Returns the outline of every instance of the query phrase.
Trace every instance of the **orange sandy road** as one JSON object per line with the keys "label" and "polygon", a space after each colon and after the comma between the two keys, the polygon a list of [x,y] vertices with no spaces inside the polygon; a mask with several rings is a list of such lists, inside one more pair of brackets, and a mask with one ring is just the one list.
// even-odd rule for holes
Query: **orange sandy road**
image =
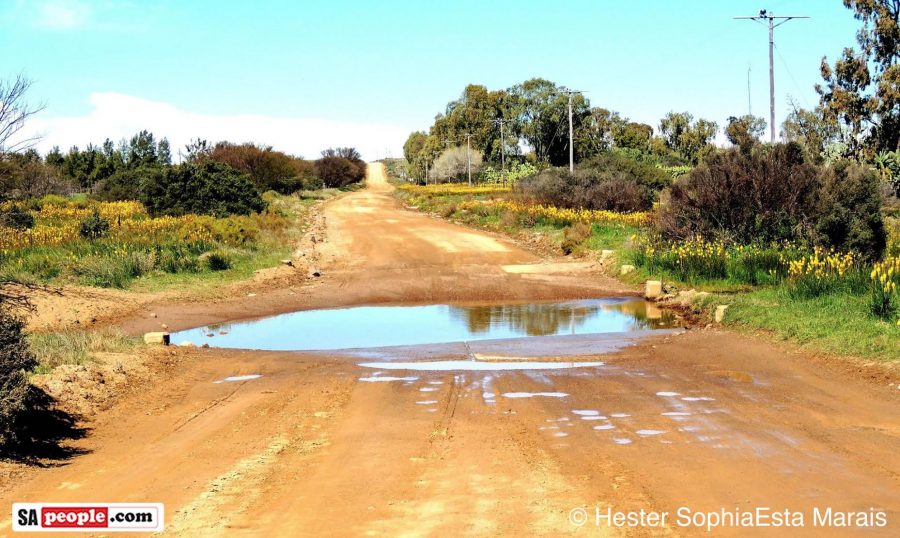
{"label": "orange sandy road", "polygon": [[[91,424],[92,434],[79,444],[90,452],[57,467],[28,470],[2,488],[2,502],[37,501],[165,502],[169,536],[335,536],[710,535],[696,529],[678,527],[622,529],[572,526],[567,516],[574,507],[670,511],[685,505],[696,511],[750,509],[763,506],[804,512],[807,527],[796,529],[716,529],[712,536],[818,536],[863,534],[854,530],[811,527],[814,506],[842,511],[887,510],[890,526],[865,535],[896,536],[900,527],[900,393],[885,380],[865,380],[857,372],[762,341],[718,331],[691,331],[684,335],[659,337],[602,358],[604,367],[534,372],[382,372],[407,381],[361,382],[372,373],[350,356],[194,349],[179,352],[178,363],[144,391],[128,397]],[[366,190],[339,198],[327,207],[328,239],[322,250],[325,281],[303,295],[303,306],[370,300],[382,301],[549,297],[608,292],[615,284],[583,269],[546,264],[503,240],[399,208],[374,167]],[[258,380],[215,385],[214,381],[239,374],[263,374]],[[516,392],[559,392],[563,396],[507,397]],[[11,534],[6,513],[1,515],[0,535]],[[504,270],[503,265],[531,265],[534,271]],[[200,308],[184,319],[215,317]],[[447,346],[447,358],[460,358],[456,347]]]}

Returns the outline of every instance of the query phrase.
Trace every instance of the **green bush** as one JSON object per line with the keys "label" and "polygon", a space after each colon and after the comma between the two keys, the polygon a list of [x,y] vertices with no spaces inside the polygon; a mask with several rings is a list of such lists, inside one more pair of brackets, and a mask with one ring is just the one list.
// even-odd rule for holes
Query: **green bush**
{"label": "green bush", "polygon": [[808,274],[801,275],[791,279],[787,288],[789,297],[796,299],[809,299],[828,294],[844,293],[861,296],[868,287],[863,270],[857,267],[843,275],[833,275],[819,276]]}
{"label": "green bush", "polygon": [[731,149],[717,153],[672,185],[668,202],[661,207],[656,224],[667,238],[682,239],[698,236],[747,244],[789,241],[843,251],[854,251],[869,259],[879,258],[884,249],[886,236],[882,220],[877,176],[860,167],[841,162],[828,166],[818,166],[806,161],[802,147],[795,143],[757,146],[750,152]]}
{"label": "green bush", "polygon": [[93,192],[95,197],[104,201],[131,200],[139,199],[146,184],[160,181],[165,169],[159,167],[140,167],[133,169],[122,169],[115,172],[109,177],[98,182],[94,187]]}
{"label": "green bush", "polygon": [[230,215],[245,215],[263,210],[266,206],[256,187],[247,175],[239,173],[227,165],[212,161],[208,161],[198,164],[188,163],[172,167],[159,176],[148,179],[142,186],[141,200],[152,215],[208,214],[218,217],[224,217]]}
{"label": "green bush", "polygon": [[24,230],[33,228],[35,224],[34,216],[29,212],[14,204],[5,212],[0,217],[0,225],[1,225],[19,230]]}
{"label": "green bush", "polygon": [[197,252],[188,246],[182,245],[169,245],[164,248],[159,246],[157,249],[157,267],[164,272],[173,274],[180,273],[195,273],[201,271],[201,266]]}
{"label": "green bush", "polygon": [[654,190],[659,190],[670,185],[672,181],[672,175],[665,170],[647,161],[632,157],[625,153],[617,151],[612,151],[599,154],[580,166],[582,168],[592,169],[621,178],[629,180]]}
{"label": "green bush", "polygon": [[315,162],[315,176],[321,180],[326,188],[342,188],[365,180],[367,164],[361,159],[359,152],[352,148],[338,148],[336,149],[329,149],[322,152],[322,158]]}
{"label": "green bush", "polygon": [[824,177],[819,193],[819,204],[815,226],[816,244],[844,251],[858,252],[871,259],[878,259],[885,250],[887,236],[881,212],[881,197],[878,177],[874,171],[844,160],[825,170]]}
{"label": "green bush", "polygon": [[900,295],[887,289],[878,283],[871,285],[870,300],[870,310],[874,316],[884,319],[892,319],[900,308]]}
{"label": "green bush", "polygon": [[671,184],[671,176],[665,171],[650,163],[633,158],[630,153],[618,151],[607,151],[579,165],[573,175],[565,168],[549,168],[521,180],[516,189],[519,194],[534,202],[566,208],[581,208],[628,212],[649,210],[652,206],[655,192]]}
{"label": "green bush", "polygon": [[316,176],[312,175],[303,179],[302,186],[303,191],[314,191],[323,189],[325,185],[322,179]]}
{"label": "green bush", "polygon": [[222,271],[231,268],[232,264],[229,256],[223,252],[218,251],[216,252],[207,253],[205,260],[208,269],[212,271]]}
{"label": "green bush", "polygon": [[496,169],[492,166],[488,166],[483,169],[481,173],[482,181],[489,183],[496,183],[507,182],[511,184],[515,184],[520,180],[538,173],[538,168],[530,163],[525,162],[521,163],[513,163],[508,166],[505,172],[501,169]]}
{"label": "green bush", "polygon": [[25,323],[0,305],[0,450],[19,441],[17,434],[21,431],[18,424],[24,412],[28,411],[28,399],[31,387],[28,378],[28,372],[37,367],[37,360],[30,350],[23,332]]}
{"label": "green bush", "polygon": [[82,237],[92,240],[98,239],[107,235],[109,231],[110,225],[109,221],[100,215],[99,211],[95,209],[93,213],[81,222],[79,232]]}
{"label": "green bush", "polygon": [[802,148],[795,144],[781,144],[773,146],[761,146],[751,153],[744,153],[735,148],[717,153],[683,177],[672,184],[668,203],[661,208],[658,224],[663,234],[671,239],[683,239],[700,235],[707,238],[730,239],[740,243],[769,242],[806,238],[813,224],[819,186],[818,171],[814,165],[805,162]]}
{"label": "green bush", "polygon": [[573,175],[566,168],[549,168],[535,175],[520,181],[516,187],[517,194],[532,202],[566,208],[580,208],[628,212],[647,210],[652,207],[653,195],[650,189],[625,173],[593,168],[578,168]]}

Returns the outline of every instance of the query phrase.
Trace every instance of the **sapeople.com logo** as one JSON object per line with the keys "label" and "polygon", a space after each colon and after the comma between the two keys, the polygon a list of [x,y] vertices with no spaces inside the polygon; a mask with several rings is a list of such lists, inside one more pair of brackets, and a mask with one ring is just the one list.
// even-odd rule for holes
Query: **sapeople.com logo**
{"label": "sapeople.com logo", "polygon": [[112,532],[159,532],[163,530],[164,508],[162,503],[13,503],[13,530],[18,532],[65,531],[83,532],[87,530],[102,530]]}

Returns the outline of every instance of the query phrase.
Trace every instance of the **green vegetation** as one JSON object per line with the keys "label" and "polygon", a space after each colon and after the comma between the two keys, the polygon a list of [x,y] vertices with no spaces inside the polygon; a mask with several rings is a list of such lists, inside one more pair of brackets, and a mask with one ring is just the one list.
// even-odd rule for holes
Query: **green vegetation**
{"label": "green vegetation", "polygon": [[48,197],[33,202],[30,212],[36,223],[34,228],[23,233],[0,230],[0,280],[27,283],[56,283],[73,282],[102,287],[126,288],[138,284],[141,289],[155,289],[166,283],[175,284],[185,279],[225,281],[248,276],[256,269],[277,264],[279,259],[289,255],[292,243],[302,232],[306,208],[316,200],[271,193],[264,195],[266,209],[260,213],[219,217],[191,214],[180,216],[152,217],[140,202],[109,202],[79,201]]}
{"label": "green vegetation", "polygon": [[60,365],[79,365],[90,361],[93,354],[101,352],[120,353],[132,351],[141,345],[140,339],[128,336],[120,332],[112,330],[95,331],[68,330],[60,332],[35,333],[28,336],[28,342],[37,362],[34,373],[45,373]]}
{"label": "green vegetation", "polygon": [[900,357],[900,331],[895,323],[873,316],[869,309],[869,302],[866,295],[846,292],[829,293],[808,298],[800,298],[791,294],[787,287],[769,287],[742,294],[709,297],[705,302],[710,308],[717,304],[730,304],[726,317],[728,325],[747,330],[763,330],[781,339],[788,340],[821,351],[864,358],[897,361]]}
{"label": "green vegetation", "polygon": [[[823,351],[889,360],[900,359],[900,329],[896,318],[900,304],[900,258],[887,257],[874,277],[869,273],[874,269],[861,255],[809,248],[798,243],[757,243],[748,245],[697,237],[685,240],[667,240],[645,225],[631,225],[613,220],[591,222],[531,216],[527,202],[514,201],[516,196],[512,189],[440,185],[425,187],[402,187],[398,192],[408,205],[469,225],[501,232],[525,239],[540,235],[543,243],[565,254],[596,256],[600,250],[613,249],[619,262],[637,265],[637,271],[623,278],[635,284],[649,278],[661,279],[682,289],[693,288],[727,294],[713,296],[700,306],[707,309],[719,304],[731,304],[725,322],[740,328],[769,330],[776,335]],[[900,226],[888,219],[888,253],[900,253]],[[882,284],[880,275],[890,273],[891,277]],[[886,282],[894,282],[892,289],[885,286]]]}
{"label": "green vegetation", "polygon": [[671,176],[666,171],[641,161],[635,160],[616,152],[604,152],[581,164],[575,172],[571,173],[565,168],[549,168],[519,181],[515,189],[523,198],[535,203],[567,208],[581,208],[625,212],[645,211],[650,209],[659,191],[671,183]]}
{"label": "green vegetation", "polygon": [[668,203],[661,208],[659,222],[662,233],[669,238],[681,239],[699,236],[744,244],[791,241],[809,245],[855,252],[876,260],[884,251],[886,235],[880,210],[881,200],[878,178],[872,171],[846,161],[830,166],[819,166],[806,162],[802,148],[795,143],[764,146],[757,143],[751,148],[720,151],[672,186]]}
{"label": "green vegetation", "polygon": [[198,164],[190,163],[169,169],[141,185],[140,199],[152,215],[169,215],[178,216],[187,214],[208,215],[223,217],[230,215],[245,215],[262,210],[267,207],[249,176],[242,174],[225,164],[212,161],[206,161]]}
{"label": "green vegetation", "polygon": [[[725,322],[762,330],[828,351],[891,360],[900,360],[900,220],[900,93],[895,91],[898,74],[898,25],[895,1],[848,2],[844,3],[862,23],[858,50],[849,49],[833,64],[823,61],[819,104],[811,111],[795,106],[782,125],[783,144],[762,144],[759,139],[766,129],[765,120],[749,115],[727,117],[724,129],[730,148],[718,148],[710,144],[719,128],[715,122],[683,112],[669,112],[654,126],[633,122],[545,79],[532,79],[504,90],[493,90],[469,84],[427,130],[411,133],[404,147],[405,165],[391,163],[392,176],[428,187],[402,186],[398,193],[412,206],[458,221],[503,232],[558,249],[565,254],[594,255],[597,250],[615,249],[617,262],[638,268],[624,279],[636,284],[645,279],[660,279],[679,288],[695,287],[722,294],[714,297],[715,304],[731,304]],[[569,159],[568,107],[571,97],[575,172],[564,166]],[[474,155],[474,186],[438,185],[462,180]]]}
{"label": "green vegetation", "polygon": [[109,232],[110,225],[108,220],[100,215],[99,210],[95,208],[91,215],[81,221],[79,229],[79,235],[83,238],[93,240],[106,236]]}
{"label": "green vegetation", "polygon": [[[537,169],[568,164],[568,90],[548,80],[535,78],[502,90],[488,90],[484,85],[467,85],[460,98],[449,103],[444,114],[438,115],[428,132],[418,131],[410,134],[404,146],[405,170],[394,170],[396,177],[424,183],[462,180],[467,174],[459,173],[459,162],[468,165],[472,158],[484,162],[485,167],[474,166],[473,171],[477,179],[497,182],[503,156],[509,174],[525,177],[517,167],[526,163]],[[617,113],[601,107],[592,107],[588,99],[579,93],[572,96],[575,161],[581,162],[603,156],[611,151],[653,166],[681,166],[695,164],[715,150],[711,144],[717,129],[717,123],[704,119],[695,119],[688,112],[670,113],[661,120],[658,137],[650,125],[633,122]],[[447,172],[447,166],[433,166],[451,159],[458,165]],[[528,155],[522,152],[523,144],[533,150]]]}
{"label": "green vegetation", "polygon": [[23,412],[29,408],[28,400],[31,389],[28,380],[27,373],[37,366],[38,362],[27,344],[23,331],[25,323],[4,307],[0,312],[0,452],[7,446],[18,442]]}

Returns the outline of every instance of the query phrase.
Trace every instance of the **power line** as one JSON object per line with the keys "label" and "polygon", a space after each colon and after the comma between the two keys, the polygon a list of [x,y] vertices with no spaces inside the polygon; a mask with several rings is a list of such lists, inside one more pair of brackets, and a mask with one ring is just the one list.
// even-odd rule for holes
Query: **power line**
{"label": "power line", "polygon": [[[775,106],[774,57],[774,29],[779,26],[793,19],[808,19],[808,16],[777,16],[763,9],[755,16],[744,16],[734,17],[734,19],[741,19],[752,20],[763,25],[762,20],[768,20],[769,40],[770,108],[770,139],[773,144],[775,141]],[[776,20],[782,21],[775,24]]]}
{"label": "power line", "polygon": [[803,94],[803,91],[793,74],[780,50],[776,44],[775,50],[783,66],[788,73],[795,87],[798,91],[800,93],[801,97],[808,108],[813,108],[809,102]]}

